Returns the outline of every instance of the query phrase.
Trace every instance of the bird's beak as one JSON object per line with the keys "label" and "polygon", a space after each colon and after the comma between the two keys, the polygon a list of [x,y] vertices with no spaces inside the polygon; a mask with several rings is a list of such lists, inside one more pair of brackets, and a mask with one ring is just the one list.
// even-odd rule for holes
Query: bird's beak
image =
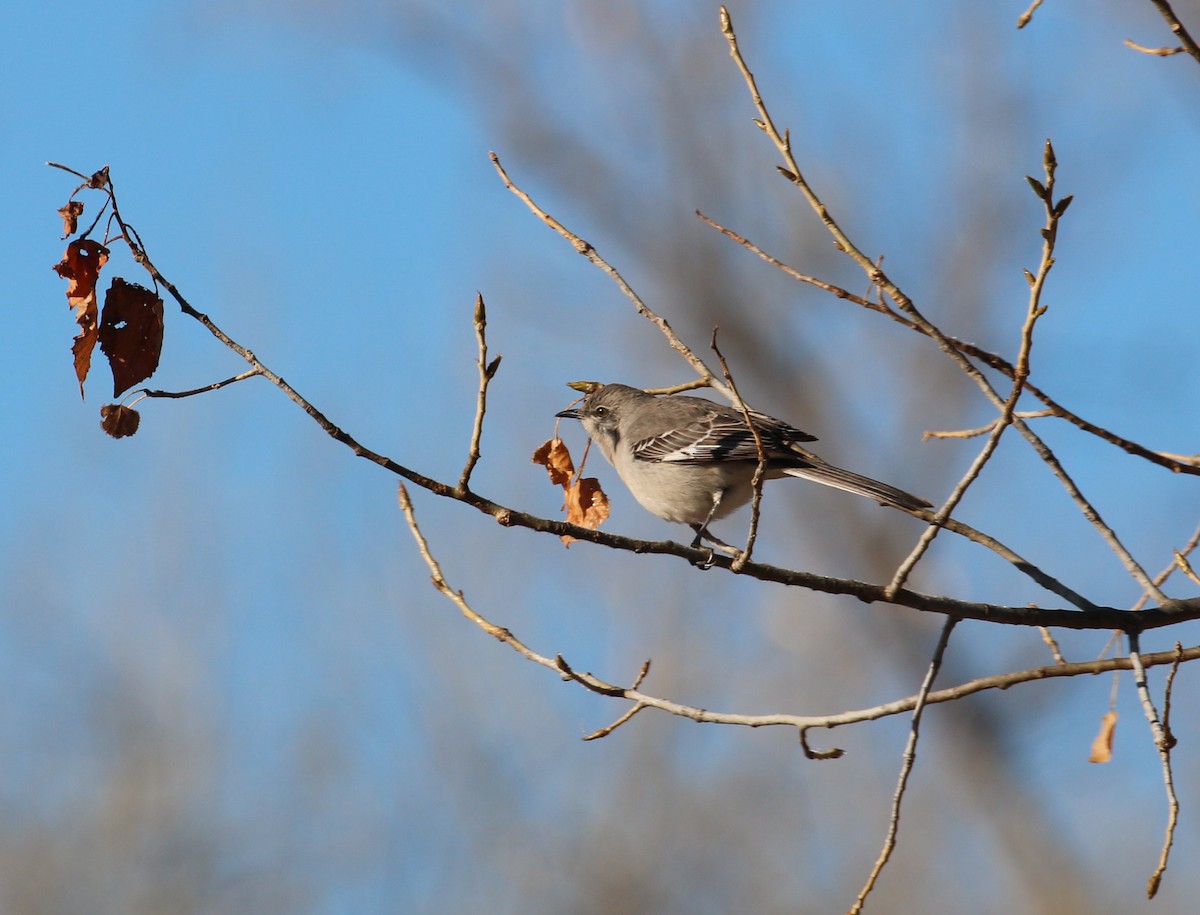
{"label": "bird's beak", "polygon": [[563,418],[582,419],[581,413],[577,408],[573,408],[559,412],[555,414],[557,418]]}

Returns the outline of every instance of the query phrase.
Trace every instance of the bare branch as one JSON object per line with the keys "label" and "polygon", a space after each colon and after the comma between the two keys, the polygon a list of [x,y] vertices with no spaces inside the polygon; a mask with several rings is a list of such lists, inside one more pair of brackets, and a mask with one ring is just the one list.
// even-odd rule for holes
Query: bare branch
{"label": "bare branch", "polygon": [[[1156,894],[1165,872],[1179,814],[1179,804],[1174,785],[1170,752],[1173,744],[1159,718],[1149,691],[1144,663],[1140,655],[1139,634],[1131,633],[1129,637],[1130,660],[1133,666],[1134,679],[1144,712],[1149,723],[1155,747],[1159,753],[1168,805],[1168,816],[1163,845],[1158,863],[1147,884],[1147,896],[1152,899]],[[1182,654],[1177,648],[1175,655],[1176,659]],[[1178,664],[1177,660],[1173,662],[1173,670]]]}
{"label": "bare branch", "polygon": [[1057,641],[1049,630],[1044,627],[1039,627],[1043,641],[1050,650],[1053,658],[1057,664],[1062,665],[1066,664],[1065,658],[1062,654],[1061,649]]}
{"label": "bare branch", "polygon": [[[1190,538],[1182,549],[1174,551],[1173,560],[1164,567],[1154,579],[1156,585],[1161,587],[1170,576],[1178,569],[1182,569],[1181,560],[1186,566],[1186,557],[1192,553],[1200,544],[1200,525],[1198,525]],[[1131,608],[1133,612],[1141,611],[1150,598],[1147,594],[1143,594]]]}
{"label": "bare branch", "polygon": [[1136,43],[1129,39],[1125,39],[1124,44],[1131,49],[1144,54],[1163,57],[1185,52],[1185,48],[1181,46],[1171,47],[1147,47]]}
{"label": "bare branch", "polygon": [[[961,430],[928,430],[922,433],[922,441],[933,439],[967,439],[977,437],[988,433],[994,430],[1000,422],[998,418],[984,425],[984,426]],[[1023,420],[1049,417],[1055,415],[1053,411],[1047,410],[1037,411],[1015,411],[1013,416]]]}

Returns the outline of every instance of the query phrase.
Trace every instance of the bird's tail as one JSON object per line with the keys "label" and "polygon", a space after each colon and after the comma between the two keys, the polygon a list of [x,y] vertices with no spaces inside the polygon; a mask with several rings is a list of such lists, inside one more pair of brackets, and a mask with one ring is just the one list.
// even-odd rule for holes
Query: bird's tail
{"label": "bird's tail", "polygon": [[809,480],[876,500],[882,504],[906,510],[918,510],[932,508],[930,502],[890,485],[835,466],[818,460],[808,466],[790,467],[782,471],[788,475]]}

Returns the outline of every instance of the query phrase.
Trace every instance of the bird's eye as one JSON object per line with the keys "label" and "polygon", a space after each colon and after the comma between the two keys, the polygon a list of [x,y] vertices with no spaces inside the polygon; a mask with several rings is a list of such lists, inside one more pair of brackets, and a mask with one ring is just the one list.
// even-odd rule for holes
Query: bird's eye
{"label": "bird's eye", "polygon": [[598,406],[593,410],[594,415],[598,417],[602,417],[606,415],[609,411],[607,407],[603,406]]}

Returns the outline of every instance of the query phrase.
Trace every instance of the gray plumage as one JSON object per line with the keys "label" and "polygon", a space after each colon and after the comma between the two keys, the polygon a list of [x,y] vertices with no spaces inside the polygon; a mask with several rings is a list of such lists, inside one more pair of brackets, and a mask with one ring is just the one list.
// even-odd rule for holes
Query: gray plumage
{"label": "gray plumage", "polygon": [[[577,418],[640,504],[654,514],[669,521],[689,524],[701,535],[711,520],[726,516],[750,500],[759,450],[740,410],[702,398],[690,396],[656,396],[623,384],[606,384],[593,389],[577,408],[559,412],[558,417]],[[930,503],[898,488],[827,463],[799,444],[815,441],[815,437],[767,414],[751,411],[752,422],[762,441],[767,460],[765,478],[799,477],[877,500],[883,504],[910,511],[930,508]]]}

